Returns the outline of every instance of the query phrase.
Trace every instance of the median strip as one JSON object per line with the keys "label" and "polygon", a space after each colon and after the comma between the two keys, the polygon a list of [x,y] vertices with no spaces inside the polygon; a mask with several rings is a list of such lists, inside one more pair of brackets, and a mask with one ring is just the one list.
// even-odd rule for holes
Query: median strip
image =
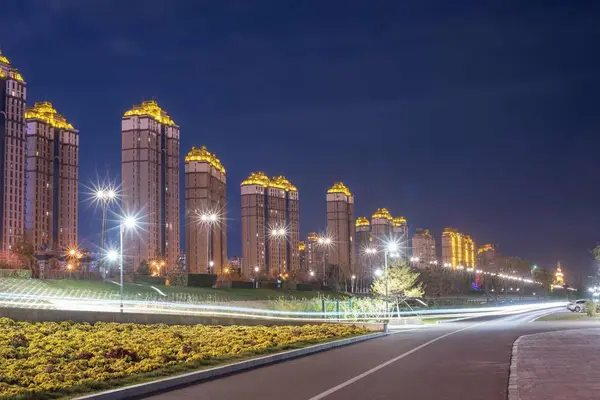
{"label": "median strip", "polygon": [[84,396],[76,399],[92,399],[96,400],[113,399],[123,399],[148,395],[153,393],[172,389],[193,383],[197,383],[216,378],[261,367],[267,365],[304,356],[331,349],[385,336],[385,333],[379,332],[311,346],[299,349],[286,351],[270,355],[204,370],[192,372],[185,374],[121,388]]}

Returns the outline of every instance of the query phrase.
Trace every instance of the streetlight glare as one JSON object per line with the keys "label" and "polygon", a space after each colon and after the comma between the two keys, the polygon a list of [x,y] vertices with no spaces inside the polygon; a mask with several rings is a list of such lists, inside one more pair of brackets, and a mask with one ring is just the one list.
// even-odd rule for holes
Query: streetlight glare
{"label": "streetlight glare", "polygon": [[96,192],[96,198],[97,198],[101,200],[105,198],[105,194],[104,190],[101,189]]}
{"label": "streetlight glare", "polygon": [[116,197],[116,193],[115,190],[111,189],[110,189],[106,192],[106,196],[110,199],[112,200],[113,199]]}
{"label": "streetlight glare", "polygon": [[259,267],[254,267],[254,271],[257,272],[259,272]]}
{"label": "streetlight glare", "polygon": [[134,216],[128,216],[124,218],[123,222],[125,227],[128,228],[132,228],[136,227],[137,222]]}
{"label": "streetlight glare", "polygon": [[115,250],[109,250],[106,255],[106,257],[109,261],[113,261],[113,262],[117,260],[119,256],[119,253]]}
{"label": "streetlight glare", "polygon": [[215,222],[217,219],[217,215],[215,214],[211,214],[209,217],[209,218],[211,222]]}
{"label": "streetlight glare", "polygon": [[398,251],[398,247],[399,247],[397,243],[393,242],[392,242],[387,245],[387,247],[388,251],[393,253]]}
{"label": "streetlight glare", "polygon": [[275,229],[274,228],[271,232],[272,237],[273,236],[276,236],[277,234],[277,230]]}
{"label": "streetlight glare", "polygon": [[383,272],[381,269],[377,269],[376,271],[375,269],[375,275],[379,277],[380,276],[384,273]]}

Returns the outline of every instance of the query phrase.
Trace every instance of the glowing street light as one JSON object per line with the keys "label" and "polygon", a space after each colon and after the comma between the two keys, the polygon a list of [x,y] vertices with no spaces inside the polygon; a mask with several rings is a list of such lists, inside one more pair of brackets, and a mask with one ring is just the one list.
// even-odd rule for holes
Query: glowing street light
{"label": "glowing street light", "polygon": [[281,280],[280,278],[282,273],[281,266],[281,240],[285,240],[287,232],[285,228],[281,227],[279,228],[273,228],[271,231],[271,240],[275,241],[277,245],[277,256],[278,262],[277,260],[278,271],[277,288],[280,288],[281,284]]}
{"label": "glowing street light", "polygon": [[206,212],[197,215],[202,224],[206,225],[206,229],[207,261],[207,273],[211,274],[213,269],[214,263],[211,259],[211,255],[210,246],[212,229],[213,225],[218,224],[219,222],[219,217],[217,213],[211,212]]}
{"label": "glowing street light", "polygon": [[325,236],[320,236],[317,240],[317,244],[323,251],[322,274],[322,286],[326,286],[327,281],[326,280],[326,266],[327,262],[328,250],[332,243],[332,241],[331,237]]}
{"label": "glowing street light", "polygon": [[137,226],[137,221],[135,217],[131,215],[127,215],[129,216],[122,217],[120,223],[120,249],[119,253],[120,275],[120,312],[123,313],[124,281],[123,249],[123,234],[125,229],[135,229]]}
{"label": "glowing street light", "polygon": [[102,186],[97,188],[96,192],[94,194],[95,200],[102,205],[102,220],[101,243],[101,248],[104,249],[105,241],[106,230],[107,214],[108,208],[110,204],[116,201],[118,196],[116,189],[112,186]]}

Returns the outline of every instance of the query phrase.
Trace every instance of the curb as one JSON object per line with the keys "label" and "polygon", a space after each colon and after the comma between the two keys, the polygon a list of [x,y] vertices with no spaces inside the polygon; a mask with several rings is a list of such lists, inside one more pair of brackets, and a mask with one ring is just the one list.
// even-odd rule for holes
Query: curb
{"label": "curb", "polygon": [[111,390],[83,396],[75,398],[78,400],[91,400],[126,399],[148,395],[152,393],[169,390],[181,386],[193,383],[198,383],[223,376],[254,369],[263,366],[339,347],[368,340],[382,337],[388,334],[380,332],[335,341],[311,346],[299,349],[291,350],[227,365],[161,379],[145,383],[133,385]]}
{"label": "curb", "polygon": [[517,364],[518,346],[520,341],[523,337],[528,335],[524,335],[519,337],[513,344],[512,348],[511,359],[509,370],[508,391],[507,400],[521,400],[520,396],[518,392],[518,371]]}

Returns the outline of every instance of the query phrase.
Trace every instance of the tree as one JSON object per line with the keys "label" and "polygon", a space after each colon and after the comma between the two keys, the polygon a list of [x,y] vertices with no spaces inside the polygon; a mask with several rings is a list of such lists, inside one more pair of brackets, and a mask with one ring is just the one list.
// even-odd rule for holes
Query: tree
{"label": "tree", "polygon": [[596,267],[594,279],[594,284],[596,285],[600,284],[600,242],[597,244],[592,251],[593,257],[595,261],[596,265]]}
{"label": "tree", "polygon": [[150,271],[148,266],[148,262],[146,260],[142,260],[144,261],[141,261],[137,271],[138,274],[146,276],[150,274]]}
{"label": "tree", "polygon": [[17,239],[11,250],[28,269],[32,270],[32,275],[35,276],[36,274],[35,249],[33,245],[23,236],[22,236]]}
{"label": "tree", "polygon": [[534,271],[534,276],[535,280],[541,283],[543,288],[547,294],[548,293],[549,293],[552,287],[554,280],[554,276],[551,272],[546,269],[542,268],[538,268],[538,269]]}
{"label": "tree", "polygon": [[436,297],[445,296],[451,294],[453,290],[453,281],[450,275],[451,272],[444,268],[439,266],[430,266],[423,269],[420,275],[420,280],[423,284],[424,292],[429,296]]}
{"label": "tree", "polygon": [[[388,267],[388,297],[400,297],[404,298],[409,297],[421,297],[424,293],[423,286],[419,279],[420,274],[407,266],[402,266],[398,267]],[[381,296],[385,296],[386,290],[386,277],[383,275],[376,278],[371,287],[372,292]]]}

